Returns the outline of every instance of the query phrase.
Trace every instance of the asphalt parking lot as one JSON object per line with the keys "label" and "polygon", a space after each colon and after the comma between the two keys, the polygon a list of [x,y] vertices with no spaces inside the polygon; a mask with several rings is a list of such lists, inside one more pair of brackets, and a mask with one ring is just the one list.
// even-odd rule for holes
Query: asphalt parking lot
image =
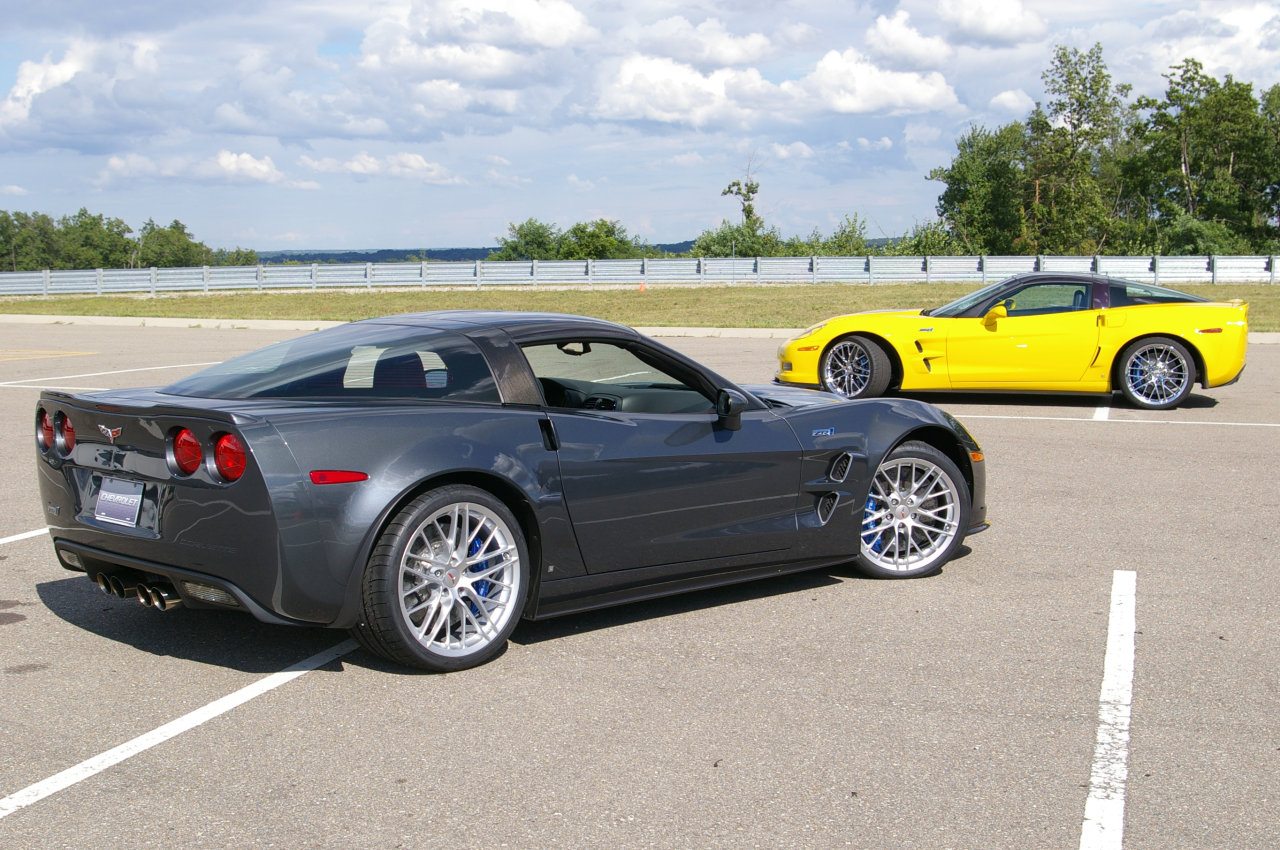
{"label": "asphalt parking lot", "polygon": [[[505,655],[476,670],[450,675],[412,674],[345,645],[342,633],[264,626],[243,615],[182,609],[166,615],[106,596],[55,561],[36,494],[31,433],[38,387],[108,388],[161,383],[298,331],[4,323],[0,322],[0,499],[0,846],[348,846],[1040,848],[1120,846],[1113,821],[1102,839],[1091,832],[1085,805],[1099,791],[1099,756],[1127,765],[1127,782],[1102,770],[1103,797],[1123,796],[1123,842],[1129,848],[1271,848],[1280,844],[1280,668],[1276,627],[1280,490],[1280,345],[1250,345],[1246,375],[1234,386],[1196,393],[1183,409],[1150,414],[1086,398],[975,395],[931,397],[966,423],[987,451],[991,530],[968,540],[968,551],[933,578],[901,582],[869,581],[848,570],[812,573],[519,626]],[[664,340],[741,382],[768,382],[778,339],[681,337]],[[1124,675],[1125,611],[1135,618],[1127,696],[1102,703],[1104,716],[1124,701],[1129,725],[1097,746],[1103,676]],[[142,738],[135,754],[108,767],[94,758]],[[1131,580],[1134,592],[1117,607],[1112,592]],[[164,725],[195,712],[183,729]]]}

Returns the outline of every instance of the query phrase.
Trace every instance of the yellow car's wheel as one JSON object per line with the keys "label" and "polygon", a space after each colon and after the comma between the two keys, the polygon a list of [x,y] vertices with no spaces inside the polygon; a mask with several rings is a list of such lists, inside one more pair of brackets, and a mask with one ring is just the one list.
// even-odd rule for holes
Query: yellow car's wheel
{"label": "yellow car's wheel", "polygon": [[1118,361],[1117,378],[1122,393],[1134,406],[1155,410],[1167,409],[1177,406],[1190,394],[1196,378],[1195,363],[1189,351],[1178,341],[1165,337],[1150,337],[1135,341],[1123,351]]}
{"label": "yellow car's wheel", "polygon": [[827,391],[849,399],[881,396],[888,387],[892,377],[892,368],[887,354],[877,342],[860,335],[851,335],[835,340],[823,354],[820,365],[820,376],[823,388]]}

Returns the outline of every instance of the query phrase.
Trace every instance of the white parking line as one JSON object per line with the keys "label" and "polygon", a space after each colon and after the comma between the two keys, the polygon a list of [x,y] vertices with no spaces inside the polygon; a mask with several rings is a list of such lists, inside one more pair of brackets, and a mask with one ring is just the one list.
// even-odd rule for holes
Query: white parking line
{"label": "white parking line", "polygon": [[210,361],[208,362],[155,366],[69,375],[40,378],[24,379],[5,382],[0,382],[0,386],[18,386],[35,382],[46,382],[59,381],[77,378],[169,369],[184,368],[213,365],[223,361]]}
{"label": "white parking line", "polygon": [[95,775],[129,758],[213,719],[312,670],[319,668],[351,652],[357,646],[353,640],[347,640],[295,664],[283,671],[271,675],[114,748],[8,796],[0,799],[0,819]]}
{"label": "white parking line", "polygon": [[1109,419],[1110,411],[1110,406],[1099,406],[1094,410],[1093,419],[1097,421],[1106,421]]}
{"label": "white parking line", "polygon": [[1099,698],[1097,738],[1079,846],[1081,850],[1121,850],[1123,845],[1124,811],[1132,693],[1136,620],[1136,575],[1134,571],[1114,570],[1103,678]]}
{"label": "white parking line", "polygon": [[62,391],[84,392],[97,391],[102,391],[110,388],[100,387],[82,387],[68,386],[57,384],[0,384],[0,389],[20,389],[39,390],[50,389]]}
{"label": "white parking line", "polygon": [[11,543],[26,539],[32,538],[47,533],[49,528],[44,527],[39,529],[34,530],[2,538],[0,538],[0,545]]}
{"label": "white parking line", "polygon": [[1109,418],[1101,420],[1096,418],[1088,419],[1081,417],[1049,416],[1026,416],[983,414],[953,413],[960,420],[995,420],[1085,422],[1103,421],[1109,424],[1181,425],[1280,428],[1280,423],[1241,422],[1197,420],[1162,420],[1128,419],[1115,420]]}

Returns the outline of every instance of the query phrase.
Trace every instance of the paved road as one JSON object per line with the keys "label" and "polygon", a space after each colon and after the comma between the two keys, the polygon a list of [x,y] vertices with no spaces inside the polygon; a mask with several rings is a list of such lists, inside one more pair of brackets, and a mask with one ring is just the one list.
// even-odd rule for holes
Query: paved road
{"label": "paved road", "polygon": [[[818,572],[518,627],[508,652],[484,668],[449,676],[411,674],[356,651],[0,819],[0,846],[528,846],[1054,848],[1079,846],[1094,747],[1114,572],[1135,571],[1137,628],[1125,835],[1127,848],[1268,848],[1280,845],[1280,731],[1275,623],[1280,511],[1280,345],[1254,345],[1241,383],[1194,396],[1188,407],[1163,414],[1103,407],[1097,398],[958,396],[934,399],[963,419],[988,451],[992,527],[936,578],[906,582],[868,581],[846,571]],[[265,627],[241,615],[185,610],[163,615],[109,598],[56,564],[45,535],[0,543],[0,799],[339,644],[339,632]],[[0,325],[0,477],[0,540],[42,527],[30,443],[37,386],[114,387],[164,382],[292,331]],[[672,338],[667,340],[744,383],[769,380],[777,340]]]}

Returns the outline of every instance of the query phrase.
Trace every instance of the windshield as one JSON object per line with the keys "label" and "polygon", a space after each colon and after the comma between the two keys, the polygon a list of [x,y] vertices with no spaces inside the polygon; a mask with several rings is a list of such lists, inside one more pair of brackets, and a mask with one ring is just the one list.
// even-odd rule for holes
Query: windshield
{"label": "windshield", "polygon": [[923,315],[946,317],[955,317],[960,315],[993,294],[1008,282],[1005,280],[1001,280],[960,298],[943,306],[924,311]]}

